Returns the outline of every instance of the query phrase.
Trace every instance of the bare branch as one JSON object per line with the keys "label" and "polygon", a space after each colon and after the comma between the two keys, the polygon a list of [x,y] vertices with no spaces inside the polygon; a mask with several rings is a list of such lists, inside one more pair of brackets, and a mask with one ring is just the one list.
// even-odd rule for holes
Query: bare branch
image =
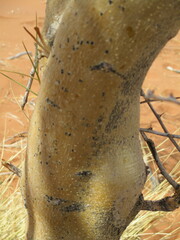
{"label": "bare branch", "polygon": [[[157,100],[153,99],[148,99],[149,102],[158,102],[163,100],[159,100],[155,99]],[[148,103],[147,102],[145,99],[144,101],[140,101],[140,104]],[[180,99],[180,97],[173,97],[177,100],[178,99]]]}
{"label": "bare branch", "polygon": [[168,133],[164,133],[157,131],[156,131],[151,128],[140,128],[140,130],[139,128],[140,132],[146,132],[157,135],[165,137],[168,137],[170,134],[172,138],[175,138],[180,139],[180,135],[172,134]]}
{"label": "bare branch", "polygon": [[36,45],[36,51],[34,61],[32,68],[30,72],[30,79],[29,77],[28,82],[27,84],[25,93],[23,99],[21,107],[22,109],[23,110],[28,100],[29,95],[30,91],[33,81],[34,77],[37,72],[37,70],[39,62],[38,55],[38,50]]}
{"label": "bare branch", "polygon": [[167,212],[169,211],[173,211],[180,207],[180,192],[178,189],[173,196],[169,196],[156,201],[144,200],[141,197],[141,210],[154,211],[163,211]]}
{"label": "bare branch", "polygon": [[163,130],[167,135],[168,133],[168,136],[167,136],[179,152],[180,152],[180,147],[168,131],[165,125],[161,119],[161,116],[157,113],[152,105],[149,101],[149,99],[147,99],[143,90],[141,90],[141,96],[143,96],[151,110],[157,119]]}
{"label": "bare branch", "polygon": [[148,90],[146,94],[144,96],[147,102],[147,100],[149,100],[164,101],[174,103],[178,105],[180,105],[180,101],[176,100],[178,99],[176,98],[172,95],[171,95],[168,97],[159,96],[155,95],[153,90]]}
{"label": "bare branch", "polygon": [[141,132],[141,134],[143,138],[146,142],[156,163],[161,173],[165,178],[173,187],[176,191],[179,187],[179,184],[171,178],[171,177],[166,171],[160,160],[157,152],[153,141],[147,137],[145,133],[143,132]]}

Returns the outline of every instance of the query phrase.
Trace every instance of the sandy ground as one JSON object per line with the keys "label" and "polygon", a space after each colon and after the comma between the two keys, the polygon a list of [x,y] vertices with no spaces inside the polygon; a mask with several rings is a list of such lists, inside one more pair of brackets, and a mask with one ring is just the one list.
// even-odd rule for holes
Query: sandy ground
{"label": "sandy ground", "polygon": [[[31,67],[31,65],[27,55],[21,57],[13,60],[7,59],[10,57],[25,51],[22,42],[23,41],[29,51],[34,53],[34,46],[33,41],[23,28],[24,26],[34,33],[33,27],[36,25],[36,13],[37,15],[38,27],[42,27],[44,17],[45,1],[43,0],[33,0],[29,1],[17,0],[1,0],[0,15],[0,28],[1,32],[0,37],[0,69],[14,71],[29,74]],[[12,136],[20,132],[26,132],[28,128],[29,118],[32,112],[34,106],[35,96],[31,94],[30,96],[30,100],[23,113],[20,107],[25,90],[20,86],[6,78],[0,75],[0,141],[2,142],[4,138]],[[175,96],[180,96],[180,87],[179,74],[167,70],[167,66],[170,66],[176,69],[180,69],[180,34],[167,44],[156,60],[153,64],[148,74],[144,83],[144,90],[150,89],[155,91],[157,95],[167,96],[172,93]],[[163,114],[162,118],[168,129],[171,133],[176,132],[176,134],[180,134],[180,109],[177,105],[169,103],[154,103],[155,108],[159,114]],[[153,127],[154,130],[162,131],[159,125],[153,115],[145,104],[143,104],[141,110],[141,127]],[[149,232],[155,232],[168,226],[169,226],[172,220],[177,222],[167,231],[171,232],[176,228],[180,227],[180,215],[178,210],[161,221],[160,222],[157,227],[152,227]],[[169,172],[177,162],[180,154],[176,151],[167,163],[165,161],[165,166]],[[164,150],[161,154],[162,158],[167,154],[169,154],[174,148],[170,141],[166,141],[163,145]],[[25,85],[26,85],[28,78],[11,73],[5,73],[10,77]],[[157,145],[161,143],[165,138],[152,135],[151,136]],[[0,156],[7,160],[10,156],[9,152],[4,151]],[[39,87],[37,82],[34,82],[32,89],[37,93]],[[180,239],[180,234],[172,235],[172,240]],[[157,236],[153,238],[156,240],[161,239],[162,238]]]}

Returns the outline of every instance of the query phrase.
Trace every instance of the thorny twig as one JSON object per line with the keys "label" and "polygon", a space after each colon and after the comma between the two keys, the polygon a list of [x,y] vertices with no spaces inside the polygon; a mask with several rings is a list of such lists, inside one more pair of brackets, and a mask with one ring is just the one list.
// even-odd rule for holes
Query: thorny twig
{"label": "thorny twig", "polygon": [[168,137],[170,134],[172,138],[175,138],[180,139],[180,135],[172,134],[168,133],[164,133],[157,131],[156,131],[151,128],[140,128],[140,130],[139,128],[140,132],[146,132],[157,135],[165,137]]}
{"label": "thorny twig", "polygon": [[148,92],[144,95],[144,99],[145,97],[146,101],[149,100],[164,101],[174,103],[180,105],[180,101],[176,100],[178,99],[176,98],[172,95],[171,95],[168,97],[157,96],[155,95],[153,90],[148,90]]}
{"label": "thorny twig", "polygon": [[28,82],[27,84],[25,93],[23,99],[21,107],[22,109],[23,110],[28,100],[29,93],[32,85],[35,74],[37,70],[39,61],[38,56],[38,50],[36,46],[36,51],[35,56],[34,63],[30,72],[30,79],[29,77]]}
{"label": "thorny twig", "polygon": [[[36,48],[35,54],[35,58],[33,63],[31,59],[30,59],[32,63],[32,67],[33,66],[30,72],[30,77],[28,81],[27,88],[27,89],[24,96],[22,104],[22,108],[23,110],[27,102],[29,94],[29,89],[30,91],[33,81],[35,73],[36,74],[39,80],[40,82],[40,80],[37,69],[38,69],[39,59],[44,56],[47,57],[48,57],[49,53],[50,53],[50,49],[49,48],[45,42],[42,36],[38,27],[37,26],[33,28],[36,32],[36,37],[34,37],[34,35],[27,30],[28,29],[24,27],[24,28],[29,35],[34,39]],[[43,51],[43,55],[42,52],[39,48],[38,50],[38,45]],[[26,51],[27,53],[27,49],[25,47]],[[39,52],[41,53],[39,57]],[[39,36],[40,42],[38,39]]]}
{"label": "thorny twig", "polygon": [[[174,139],[175,138],[180,138],[180,135],[170,134],[168,131],[166,127],[161,119],[161,117],[155,110],[150,102],[151,101],[144,93],[142,89],[140,94],[144,97],[145,101],[143,102],[146,102],[157,119],[161,126],[164,131],[164,133],[152,130],[152,128],[144,129],[145,128],[140,128],[140,132],[143,138],[147,144],[154,159],[161,173],[164,177],[173,187],[175,192],[173,196],[168,196],[156,201],[144,200],[144,199],[143,195],[140,196],[139,201],[140,208],[141,210],[154,211],[172,211],[180,207],[180,184],[179,184],[174,180],[172,178],[166,171],[160,160],[153,141],[146,136],[145,132],[146,132],[166,137],[168,137],[177,149],[180,151],[180,148]],[[172,95],[171,97],[170,95],[171,101],[173,97],[173,102],[174,102],[178,101]],[[156,100],[163,100],[158,97],[156,97]],[[150,93],[151,97],[152,97],[153,92]]]}
{"label": "thorny twig", "polygon": [[[164,100],[154,99],[149,99],[149,102],[157,102],[161,101],[162,102]],[[145,99],[144,101],[140,101],[140,104],[148,103],[147,102]],[[180,99],[180,97],[173,97],[177,100]]]}
{"label": "thorny twig", "polygon": [[166,171],[160,160],[157,152],[153,141],[147,137],[145,133],[143,132],[141,132],[141,134],[143,138],[147,144],[156,163],[161,173],[168,182],[172,185],[174,189],[178,189],[179,188],[179,184],[174,181],[171,177]]}
{"label": "thorny twig", "polygon": [[153,141],[147,137],[145,133],[143,132],[141,132],[141,134],[143,138],[146,142],[156,163],[161,173],[164,177],[173,187],[175,191],[175,192],[173,196],[168,196],[156,201],[146,200],[145,201],[142,194],[140,200],[141,210],[154,211],[173,211],[178,208],[179,208],[180,204],[180,184],[179,184],[174,180],[172,178],[166,171],[160,160]]}
{"label": "thorny twig", "polygon": [[161,116],[157,113],[152,105],[149,101],[149,99],[146,99],[146,98],[145,94],[143,90],[141,90],[141,96],[143,96],[148,105],[153,113],[157,119],[163,130],[167,135],[167,136],[179,152],[180,152],[180,147],[168,131],[165,125],[161,119]]}

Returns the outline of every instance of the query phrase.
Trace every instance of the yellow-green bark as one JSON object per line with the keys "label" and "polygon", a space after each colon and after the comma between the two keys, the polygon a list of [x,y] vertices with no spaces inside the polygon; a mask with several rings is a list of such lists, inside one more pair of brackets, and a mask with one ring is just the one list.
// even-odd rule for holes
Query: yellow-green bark
{"label": "yellow-green bark", "polygon": [[[52,46],[43,78],[35,110],[31,120],[29,132],[27,157],[22,185],[29,217],[27,240],[117,240],[137,212],[135,204],[140,196],[146,178],[145,167],[142,158],[138,134],[139,122],[139,99],[140,89],[145,76],[153,60],[168,40],[176,34],[180,23],[180,1],[174,0],[154,0],[150,1],[140,0],[118,0],[114,1],[102,0],[71,0],[67,1],[51,1],[47,10],[47,19],[45,23],[44,32],[50,34],[52,26],[58,26],[55,37],[46,36]],[[53,22],[58,19],[60,21],[59,26]]]}

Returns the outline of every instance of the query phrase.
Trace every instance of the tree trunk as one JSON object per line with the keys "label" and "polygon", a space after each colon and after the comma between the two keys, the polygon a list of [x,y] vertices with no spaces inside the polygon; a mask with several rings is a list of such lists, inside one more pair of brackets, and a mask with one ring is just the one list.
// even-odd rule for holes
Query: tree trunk
{"label": "tree trunk", "polygon": [[141,86],[147,72],[153,61],[166,42],[176,34],[180,25],[180,0],[108,0],[48,0],[44,33],[51,48],[36,105],[31,121],[29,132],[27,157],[22,185],[29,217],[27,240],[118,240],[127,226],[132,220],[139,210],[137,203],[146,179],[146,173],[139,142],[139,98]]}

